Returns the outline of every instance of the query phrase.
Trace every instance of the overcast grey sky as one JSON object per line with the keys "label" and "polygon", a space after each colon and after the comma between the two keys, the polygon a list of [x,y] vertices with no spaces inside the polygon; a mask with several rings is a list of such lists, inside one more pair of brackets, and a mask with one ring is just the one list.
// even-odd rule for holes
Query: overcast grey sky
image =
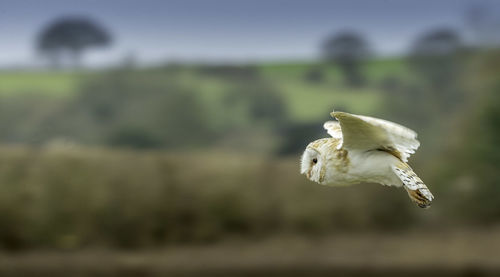
{"label": "overcast grey sky", "polygon": [[[154,1],[150,0],[134,1],[77,0],[0,0],[0,66],[31,63],[35,60],[34,39],[43,26],[60,16],[71,15],[87,15],[104,25],[115,37],[115,45],[107,50],[92,51],[87,58],[91,64],[103,64],[116,62],[129,53],[134,53],[139,61],[149,63],[171,60],[184,61],[232,61],[298,59],[308,59],[317,57],[319,44],[327,35],[342,29],[353,29],[365,35],[377,53],[387,55],[404,53],[417,35],[430,28],[446,26],[464,30],[464,11],[478,0],[457,0],[411,1],[407,0],[293,1],[264,0],[260,1],[216,0]],[[500,8],[500,1],[480,1],[496,9]]]}

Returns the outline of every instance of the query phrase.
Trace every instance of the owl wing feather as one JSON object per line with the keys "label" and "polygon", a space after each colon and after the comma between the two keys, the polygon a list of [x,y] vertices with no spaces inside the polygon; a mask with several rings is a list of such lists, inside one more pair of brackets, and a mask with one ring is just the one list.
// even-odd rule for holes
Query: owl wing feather
{"label": "owl wing feather", "polygon": [[344,112],[332,112],[331,115],[337,119],[338,123],[335,125],[333,121],[326,122],[324,126],[332,137],[338,136],[340,131],[342,139],[342,145],[339,147],[344,147],[347,149],[357,149],[366,150],[379,149],[387,151],[398,157],[403,161],[406,162],[409,156],[417,150],[420,144],[417,139],[417,134],[412,130],[398,124],[384,120],[366,116],[356,115]]}
{"label": "owl wing feather", "polygon": [[332,138],[342,139],[342,134],[341,127],[338,121],[326,121],[323,126],[324,128],[330,136],[334,137]]}

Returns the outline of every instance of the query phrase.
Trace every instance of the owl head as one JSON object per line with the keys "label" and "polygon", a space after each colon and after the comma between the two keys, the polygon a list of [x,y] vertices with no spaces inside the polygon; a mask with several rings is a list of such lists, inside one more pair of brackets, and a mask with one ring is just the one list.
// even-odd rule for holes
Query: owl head
{"label": "owl head", "polygon": [[321,184],[323,182],[325,173],[325,163],[323,155],[321,155],[320,150],[310,145],[309,145],[304,152],[301,159],[301,174],[304,174],[310,180]]}

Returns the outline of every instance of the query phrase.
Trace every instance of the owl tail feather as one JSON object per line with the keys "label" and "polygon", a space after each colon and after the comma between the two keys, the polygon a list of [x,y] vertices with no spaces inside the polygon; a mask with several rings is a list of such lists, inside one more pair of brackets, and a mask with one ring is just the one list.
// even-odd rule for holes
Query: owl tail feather
{"label": "owl tail feather", "polygon": [[406,163],[400,163],[400,164],[392,166],[393,171],[399,178],[403,183],[406,190],[411,200],[415,202],[419,207],[424,208],[428,208],[431,204],[434,197],[428,188]]}

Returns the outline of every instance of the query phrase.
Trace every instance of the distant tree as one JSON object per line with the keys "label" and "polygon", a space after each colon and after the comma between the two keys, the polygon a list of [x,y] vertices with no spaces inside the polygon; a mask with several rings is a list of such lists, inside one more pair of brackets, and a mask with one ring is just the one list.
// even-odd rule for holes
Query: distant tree
{"label": "distant tree", "polygon": [[419,37],[415,42],[410,55],[410,63],[417,73],[430,82],[430,84],[437,88],[445,87],[455,80],[457,68],[459,49],[460,51],[462,45],[460,37],[454,30],[448,29],[438,29],[426,33]]}
{"label": "distant tree", "polygon": [[465,23],[473,40],[470,44],[477,47],[497,48],[500,44],[500,35],[498,31],[500,27],[500,17],[494,8],[491,7],[485,3],[474,3],[466,9],[465,16]]}
{"label": "distant tree", "polygon": [[349,86],[358,86],[364,84],[364,79],[360,67],[361,63],[370,55],[370,48],[368,43],[361,35],[354,32],[346,31],[327,38],[322,47],[322,53],[325,61],[337,64],[344,75]]}
{"label": "distant tree", "polygon": [[55,21],[42,30],[38,38],[36,47],[38,51],[49,59],[53,66],[57,67],[61,65],[61,62],[64,56],[69,55],[74,65],[79,67],[82,53],[89,48],[104,46],[108,46],[112,40],[110,34],[101,26],[90,19],[81,17],[64,17]]}

